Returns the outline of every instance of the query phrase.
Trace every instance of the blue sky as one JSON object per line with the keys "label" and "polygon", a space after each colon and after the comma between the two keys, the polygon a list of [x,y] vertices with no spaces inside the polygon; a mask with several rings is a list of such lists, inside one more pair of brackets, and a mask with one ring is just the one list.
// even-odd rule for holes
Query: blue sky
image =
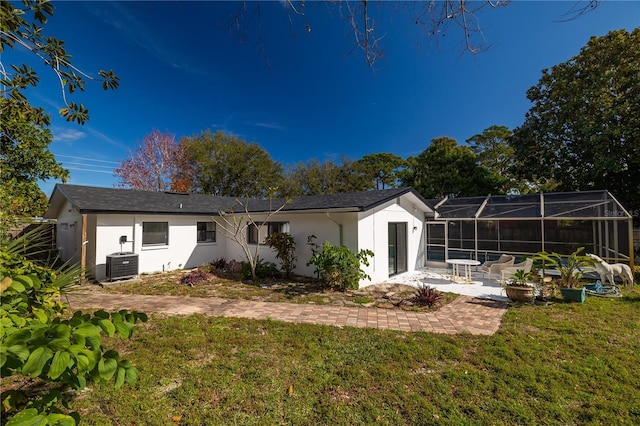
{"label": "blue sky", "polygon": [[[573,21],[559,22],[577,2],[512,2],[507,8],[486,9],[478,15],[488,50],[476,55],[463,53],[462,34],[452,26],[445,36],[417,41],[413,27],[401,12],[376,17],[384,33],[382,44],[386,55],[372,69],[367,66],[360,51],[353,51],[353,35],[336,10],[307,1],[306,19],[312,30],[307,34],[303,21],[296,21],[293,37],[282,2],[264,5],[262,12],[263,53],[258,46],[256,25],[252,26],[244,43],[231,36],[225,24],[241,4],[214,2],[76,2],[57,2],[55,14],[46,27],[46,32],[64,40],[77,66],[86,71],[112,68],[121,79],[120,89],[104,93],[97,84],[72,99],[88,107],[92,119],[83,126],[67,122],[56,113],[64,105],[53,73],[40,70],[41,84],[29,94],[33,103],[44,106],[51,114],[54,139],[51,149],[72,174],[69,183],[103,186],[114,186],[113,168],[153,129],[175,133],[177,138],[197,134],[206,129],[225,131],[260,145],[283,165],[318,158],[339,160],[342,155],[355,160],[369,153],[392,152],[403,157],[420,154],[434,137],[449,136],[461,142],[492,125],[520,126],[530,105],[525,92],[539,81],[541,70],[574,57],[591,36],[601,36],[614,29],[640,27],[640,1],[604,2],[595,10]],[[25,52],[4,52],[3,63],[13,63],[25,59]],[[40,184],[45,193],[51,194],[54,181]]]}

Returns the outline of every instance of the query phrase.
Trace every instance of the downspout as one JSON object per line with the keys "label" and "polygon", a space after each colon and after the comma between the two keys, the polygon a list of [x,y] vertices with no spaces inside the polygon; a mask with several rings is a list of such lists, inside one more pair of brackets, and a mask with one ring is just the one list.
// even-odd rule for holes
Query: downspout
{"label": "downspout", "polygon": [[81,278],[83,282],[86,278],[86,247],[87,241],[87,214],[82,214],[81,219],[81,257],[80,261],[81,273]]}
{"label": "downspout", "polygon": [[132,247],[132,252],[135,253],[136,253],[136,240],[137,242],[136,235],[136,216],[134,213],[133,217],[132,230],[132,240],[133,238]]}

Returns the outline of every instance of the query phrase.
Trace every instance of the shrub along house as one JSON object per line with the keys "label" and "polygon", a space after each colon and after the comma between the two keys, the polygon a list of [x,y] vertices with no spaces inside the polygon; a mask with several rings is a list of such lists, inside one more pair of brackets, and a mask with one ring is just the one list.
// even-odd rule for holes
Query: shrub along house
{"label": "shrub along house", "polygon": [[[62,259],[77,262],[84,267],[89,277],[98,280],[199,266],[218,258],[245,260],[240,246],[226,236],[212,219],[221,212],[236,211],[238,216],[247,216],[236,198],[204,195],[143,191],[58,184],[53,191],[46,217],[57,219],[57,245]],[[260,236],[250,227],[246,236],[250,244],[259,244],[259,254],[262,259],[276,263],[274,251],[260,243],[268,234],[274,232],[289,232],[296,241],[297,266],[294,272],[302,275],[313,276],[313,267],[306,265],[312,253],[306,243],[308,236],[315,235],[317,244],[328,240],[333,244],[347,246],[353,253],[366,248],[376,253],[369,266],[364,269],[371,279],[361,282],[361,286],[381,282],[394,275],[419,269],[425,265],[424,218],[434,217],[434,209],[411,187],[353,193],[294,198],[263,227]],[[284,201],[251,199],[248,204],[249,212],[255,222],[263,221],[269,212],[281,206]]]}

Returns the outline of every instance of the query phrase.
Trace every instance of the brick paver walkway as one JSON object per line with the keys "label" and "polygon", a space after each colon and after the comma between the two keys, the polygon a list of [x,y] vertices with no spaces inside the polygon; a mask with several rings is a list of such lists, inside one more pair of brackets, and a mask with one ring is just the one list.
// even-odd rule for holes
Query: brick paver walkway
{"label": "brick paver walkway", "polygon": [[468,296],[460,296],[436,312],[428,313],[378,308],[350,307],[266,302],[173,296],[124,295],[94,292],[90,293],[76,293],[69,296],[69,301],[72,308],[101,308],[107,310],[125,309],[176,315],[184,315],[198,313],[211,316],[257,319],[270,319],[296,323],[309,323],[339,326],[367,327],[408,331],[424,331],[449,334],[464,333],[487,335],[495,333],[499,328],[501,319],[508,305],[503,302],[473,298]]}

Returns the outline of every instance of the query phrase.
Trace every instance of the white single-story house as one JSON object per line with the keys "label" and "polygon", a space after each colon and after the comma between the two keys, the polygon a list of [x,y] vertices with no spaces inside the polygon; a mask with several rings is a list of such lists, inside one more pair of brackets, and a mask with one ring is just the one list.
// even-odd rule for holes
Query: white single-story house
{"label": "white single-story house", "polygon": [[[62,259],[78,262],[91,278],[101,281],[113,276],[113,259],[131,254],[135,257],[135,271],[125,273],[131,275],[197,267],[220,258],[240,261],[245,260],[241,247],[227,236],[213,220],[222,212],[235,211],[238,217],[247,215],[236,198],[189,194],[57,184],[53,192],[45,217],[57,220],[57,245]],[[308,236],[315,235],[318,244],[328,241],[333,244],[346,246],[353,252],[365,249],[375,252],[369,266],[364,269],[371,279],[362,281],[361,286],[382,282],[392,276],[422,268],[425,263],[424,218],[433,217],[435,211],[422,196],[410,187],[342,194],[296,197],[291,200],[262,227],[262,235],[258,236],[250,229],[245,238],[259,245],[259,257],[277,264],[274,251],[259,242],[270,232],[288,232],[295,238],[297,259],[295,273],[307,276],[313,276],[313,266],[305,266],[312,254],[307,242]],[[260,224],[268,214],[283,204],[283,200],[251,200],[247,203],[252,220]]]}

